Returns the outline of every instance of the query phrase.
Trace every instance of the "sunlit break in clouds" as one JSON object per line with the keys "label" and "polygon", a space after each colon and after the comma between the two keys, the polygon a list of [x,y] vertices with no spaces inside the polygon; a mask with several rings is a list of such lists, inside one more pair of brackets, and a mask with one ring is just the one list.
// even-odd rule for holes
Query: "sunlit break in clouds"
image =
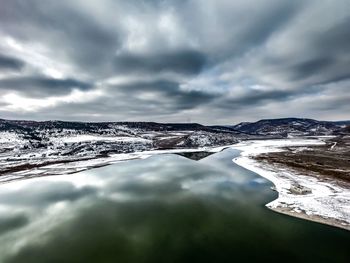
{"label": "sunlit break in clouds", "polygon": [[240,0],[188,0],[72,1],[0,0],[0,118],[30,119],[41,120],[53,119],[95,121],[120,121],[197,122],[205,124],[229,124],[266,118],[289,117],[305,117],[326,120],[350,119],[350,5],[348,0],[297,0],[293,1],[269,0],[260,1]]}

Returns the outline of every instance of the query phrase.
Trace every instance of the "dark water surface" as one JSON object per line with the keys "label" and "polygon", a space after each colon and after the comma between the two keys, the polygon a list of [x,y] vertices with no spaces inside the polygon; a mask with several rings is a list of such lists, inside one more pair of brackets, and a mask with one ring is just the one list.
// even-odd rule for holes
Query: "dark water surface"
{"label": "dark water surface", "polygon": [[198,162],[176,155],[167,155],[155,156],[145,160],[130,161],[71,175],[40,178],[0,185],[0,262],[38,263],[43,262],[321,262],[350,262],[350,232],[319,224],[278,214],[263,206],[278,196],[270,189],[271,183],[255,174],[236,165],[230,160],[239,154],[233,150],[226,150],[220,153],[210,156]]}

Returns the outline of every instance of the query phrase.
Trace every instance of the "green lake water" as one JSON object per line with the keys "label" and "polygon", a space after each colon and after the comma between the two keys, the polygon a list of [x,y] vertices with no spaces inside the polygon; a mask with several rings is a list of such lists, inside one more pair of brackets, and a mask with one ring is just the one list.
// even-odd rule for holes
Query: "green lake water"
{"label": "green lake water", "polygon": [[239,155],[238,151],[229,149],[196,162],[177,155],[164,155],[154,156],[148,159],[130,161],[69,175],[37,178],[0,185],[0,262],[38,263],[45,262],[214,262],[350,262],[350,232],[332,227],[279,214],[267,209],[264,205],[276,198],[277,194],[269,188],[273,185],[263,178],[234,164],[231,159]]}

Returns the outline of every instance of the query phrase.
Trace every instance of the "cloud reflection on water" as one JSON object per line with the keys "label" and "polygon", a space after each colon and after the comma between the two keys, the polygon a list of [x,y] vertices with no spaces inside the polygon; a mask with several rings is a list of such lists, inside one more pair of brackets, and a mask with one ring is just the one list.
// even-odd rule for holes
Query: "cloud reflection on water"
{"label": "cloud reflection on water", "polygon": [[[152,157],[146,160],[130,161],[71,175],[33,179],[0,186],[0,219],[0,237],[0,259],[6,262],[92,262],[103,262],[117,259],[122,262],[168,262],[169,255],[174,262],[184,262],[191,259],[196,261],[219,257],[224,261],[237,255],[238,251],[231,249],[239,244],[239,254],[247,253],[260,242],[262,249],[269,248],[279,254],[282,248],[280,243],[288,238],[298,238],[287,231],[296,226],[291,219],[277,216],[262,206],[276,196],[269,189],[270,183],[230,162],[237,152],[227,150],[221,153],[211,156],[198,163],[175,155],[165,155]],[[265,243],[266,237],[274,235],[273,245]],[[310,235],[305,238],[307,242],[314,236]],[[4,217],[12,210],[12,217]],[[296,257],[292,248],[291,254]]]}

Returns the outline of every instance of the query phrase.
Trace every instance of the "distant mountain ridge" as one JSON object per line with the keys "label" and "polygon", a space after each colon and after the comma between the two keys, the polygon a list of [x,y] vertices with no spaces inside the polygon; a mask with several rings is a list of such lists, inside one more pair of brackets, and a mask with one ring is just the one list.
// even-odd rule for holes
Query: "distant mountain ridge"
{"label": "distant mountain ridge", "polygon": [[260,120],[256,122],[243,122],[236,125],[230,126],[235,130],[253,135],[260,135],[265,136],[270,135],[279,135],[283,137],[294,136],[311,136],[334,135],[338,134],[343,131],[344,127],[350,124],[350,121],[320,121],[312,119],[302,118],[280,118],[278,119],[266,119]]}
{"label": "distant mountain ridge", "polygon": [[174,131],[181,130],[196,131],[200,130],[215,131],[215,129],[213,129],[209,126],[205,126],[197,123],[167,123],[145,122],[87,122],[61,121],[57,120],[53,121],[40,121],[18,120],[10,120],[0,119],[0,130],[4,131],[13,130],[42,129],[71,129],[85,131],[98,131],[103,130],[110,129],[115,127],[115,125],[126,126],[132,129],[139,129],[151,131]]}
{"label": "distant mountain ridge", "polygon": [[286,136],[326,135],[337,134],[343,130],[346,126],[350,125],[350,121],[321,121],[305,118],[279,118],[277,119],[263,119],[256,122],[242,122],[238,124],[229,126],[225,125],[217,125],[207,126],[196,123],[167,123],[145,122],[90,122],[50,121],[7,120],[0,118],[0,131],[24,132],[30,134],[46,131],[53,130],[57,131],[68,130],[74,131],[78,134],[91,133],[95,134],[112,135],[117,134],[120,130],[129,130],[162,132],[189,131],[203,131],[213,133],[227,133],[239,135],[250,135],[271,136],[288,137]]}

